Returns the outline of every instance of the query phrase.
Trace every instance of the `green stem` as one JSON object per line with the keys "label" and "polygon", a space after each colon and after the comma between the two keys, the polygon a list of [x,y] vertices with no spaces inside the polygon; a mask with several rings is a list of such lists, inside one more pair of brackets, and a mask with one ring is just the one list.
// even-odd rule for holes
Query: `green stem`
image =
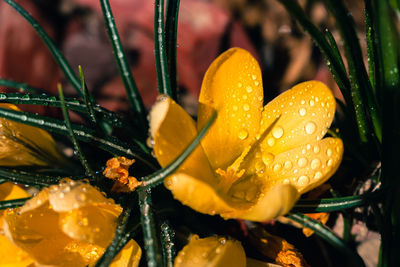
{"label": "green stem", "polygon": [[30,199],[30,197],[26,198],[14,199],[12,200],[0,201],[0,210],[2,210],[10,208],[15,208],[24,205],[26,201]]}
{"label": "green stem", "polygon": [[143,190],[138,191],[139,197],[139,204],[140,208],[142,229],[144,242],[144,248],[146,253],[147,263],[147,267],[152,267],[161,266],[161,255],[159,249],[159,245],[158,240],[155,229],[155,224],[153,218],[151,195],[151,189]]}
{"label": "green stem", "polygon": [[163,258],[164,266],[171,267],[175,266],[174,265],[174,260],[176,255],[176,251],[174,242],[174,238],[175,234],[170,225],[168,221],[164,221],[161,225],[161,242],[162,246]]}
{"label": "green stem", "polygon": [[164,0],[155,0],[154,30],[155,52],[155,59],[157,75],[158,85],[159,94],[165,94],[174,99],[174,96],[171,89],[169,72],[168,71],[168,63],[166,51],[165,37],[164,20]]}

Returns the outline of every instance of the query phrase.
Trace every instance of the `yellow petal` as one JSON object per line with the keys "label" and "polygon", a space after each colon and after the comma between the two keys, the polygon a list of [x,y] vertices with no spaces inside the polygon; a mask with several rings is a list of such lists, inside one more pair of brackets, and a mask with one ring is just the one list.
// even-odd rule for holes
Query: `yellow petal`
{"label": "yellow petal", "polygon": [[[40,165],[42,166],[49,165],[58,161],[62,160],[60,154],[57,152],[54,140],[47,132],[39,128],[1,118],[0,119],[0,124],[2,127],[0,134],[5,137],[0,146],[0,166],[17,166]],[[0,108],[5,108],[20,111],[15,105],[4,103],[0,103]],[[16,138],[20,141],[17,142],[12,138]]]}
{"label": "yellow petal", "polygon": [[[203,182],[196,177],[193,177],[184,173],[178,172],[165,179],[164,184],[172,193],[174,197],[179,200],[182,204],[186,205],[199,212],[212,215],[219,214],[224,217],[229,217],[226,214],[236,213],[236,209],[240,208],[240,205],[244,206],[244,203],[239,203],[235,206],[230,203],[226,196],[218,193],[216,190],[217,186]],[[247,208],[252,204],[248,203]]]}
{"label": "yellow petal", "polygon": [[107,247],[114,235],[117,224],[117,219],[120,213],[120,210],[113,207],[118,205],[93,205],[61,213],[60,214],[60,219],[62,231],[71,238],[78,241],[84,241],[92,244],[96,244],[102,247]]}
{"label": "yellow petal", "polygon": [[210,118],[213,110],[217,111],[218,117],[201,142],[205,152],[211,164],[214,169],[226,169],[242,152],[245,147],[254,141],[254,138],[259,131],[263,98],[263,93],[261,76],[261,72],[257,62],[248,51],[238,48],[232,48],[220,55],[210,66],[204,77],[199,99],[197,129],[201,129]]}
{"label": "yellow petal", "polygon": [[29,265],[35,261],[25,252],[19,248],[17,247],[4,236],[0,234],[0,266],[5,267],[25,267]]}
{"label": "yellow petal", "polygon": [[[197,131],[193,120],[185,110],[168,97],[162,97],[154,106],[150,114],[150,130],[154,143],[154,151],[160,165],[164,167],[170,163],[184,151],[184,150],[197,135]],[[178,171],[184,172],[207,183],[215,183],[216,179],[207,159],[201,146],[199,145],[184,162],[179,168]]]}
{"label": "yellow petal", "polygon": [[27,192],[20,187],[15,184],[10,182],[8,182],[0,184],[0,201],[11,200],[21,198],[25,198],[30,196]]}
{"label": "yellow petal", "polygon": [[263,222],[277,217],[281,215],[285,214],[290,211],[293,206],[300,196],[294,186],[281,184],[282,185],[277,185],[265,191],[265,193],[253,207],[239,216],[240,218],[255,221]]}
{"label": "yellow petal", "polygon": [[240,242],[238,241],[228,239],[221,237],[208,237],[203,239],[192,238],[188,245],[185,246],[178,254],[175,260],[174,267],[190,267],[194,266],[199,267],[246,267],[246,258],[244,250]]}
{"label": "yellow petal", "polygon": [[69,247],[78,247],[79,245],[64,234],[59,228],[59,219],[58,214],[50,209],[48,201],[34,209],[21,213],[19,209],[8,211],[5,217],[4,231],[7,238],[34,258],[38,263],[45,264],[50,264],[62,266],[84,266],[87,264],[79,253],[75,251],[65,251]]}
{"label": "yellow petal", "polygon": [[257,260],[251,258],[247,258],[246,263],[246,267],[281,267],[281,265],[274,264]]}
{"label": "yellow petal", "polygon": [[137,267],[139,264],[142,252],[140,246],[134,241],[136,240],[131,239],[117,255],[113,260],[110,265],[110,267]]}
{"label": "yellow petal", "polygon": [[324,136],[330,126],[334,116],[336,102],[329,88],[323,83],[316,81],[309,81],[298,84],[291,89],[281,94],[265,106],[262,113],[261,130],[265,130],[276,118],[280,117],[277,123],[271,131],[266,137],[262,144],[263,151],[267,151],[275,155],[298,146],[304,144],[319,140]]}
{"label": "yellow petal", "polygon": [[122,209],[119,205],[115,205],[114,200],[110,198],[106,198],[102,193],[95,188],[89,184],[85,183],[81,181],[74,181],[70,179],[63,179],[59,185],[54,185],[49,188],[49,200],[52,207],[55,211],[60,212],[68,212],[72,210],[89,206],[96,205],[100,204],[105,206],[108,205],[114,206],[116,212],[121,213]]}
{"label": "yellow petal", "polygon": [[279,154],[275,156],[275,160],[270,164],[266,170],[266,176],[270,185],[274,184],[287,183],[295,186],[300,193],[306,192],[325,182],[330,176],[332,176],[339,166],[343,155],[343,144],[340,138],[324,138],[323,140],[311,142],[298,147]]}

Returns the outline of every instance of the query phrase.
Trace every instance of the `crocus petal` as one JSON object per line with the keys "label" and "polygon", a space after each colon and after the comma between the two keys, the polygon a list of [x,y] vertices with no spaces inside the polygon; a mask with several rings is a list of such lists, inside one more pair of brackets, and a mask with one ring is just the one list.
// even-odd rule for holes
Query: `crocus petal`
{"label": "crocus petal", "polygon": [[199,212],[212,215],[219,214],[225,218],[224,214],[228,215],[237,213],[237,209],[241,208],[244,209],[249,207],[250,203],[248,203],[246,208],[245,203],[238,202],[236,206],[229,201],[225,195],[219,194],[216,190],[217,186],[215,185],[206,183],[195,177],[179,172],[168,177],[164,182],[165,186],[171,191],[175,199],[178,199],[182,204],[186,205]]}
{"label": "crocus petal", "polygon": [[204,77],[199,99],[197,129],[201,129],[209,119],[214,109],[217,111],[218,116],[201,143],[213,169],[224,169],[234,161],[242,152],[245,147],[254,141],[254,138],[259,131],[263,98],[263,94],[261,76],[261,72],[257,62],[248,51],[238,48],[232,48],[225,52],[215,59],[209,68]]}
{"label": "crocus petal", "polygon": [[27,192],[20,187],[15,184],[10,182],[8,182],[0,184],[0,201],[10,200],[15,199],[21,198],[25,198],[30,196]]}
{"label": "crocus petal", "polygon": [[221,237],[222,238],[214,237],[201,238],[203,239],[196,238],[192,238],[188,245],[185,246],[178,254],[175,260],[174,267],[190,267],[194,266],[201,267],[246,267],[246,256],[243,247],[239,241],[232,240]]}
{"label": "crocus petal", "polygon": [[259,200],[252,208],[238,216],[240,218],[255,221],[263,222],[277,217],[281,215],[285,214],[290,211],[293,206],[300,196],[297,191],[295,187],[291,185],[280,184],[273,187],[268,190],[267,189],[262,197]]}
{"label": "crocus petal", "polygon": [[279,117],[278,122],[266,137],[262,144],[262,150],[267,151],[275,155],[298,146],[301,144],[305,144],[319,140],[324,136],[330,126],[334,116],[336,102],[329,88],[323,83],[316,81],[307,81],[299,84],[288,90],[277,97],[265,106],[262,113],[261,132],[267,128],[275,119]]}
{"label": "crocus petal", "polygon": [[4,236],[0,234],[0,266],[5,267],[24,267],[28,266],[34,262],[34,260],[25,252],[19,248],[17,247]]}
{"label": "crocus petal", "polygon": [[[158,161],[163,168],[170,163],[184,151],[184,150],[197,135],[197,131],[193,120],[185,110],[168,97],[164,96],[153,107],[150,113],[150,130],[154,143],[153,149]],[[205,154],[200,144],[184,162],[179,168],[178,171],[184,172],[193,177],[202,180],[207,183],[216,183],[216,179]]]}
{"label": "crocus petal", "polygon": [[[49,165],[53,162],[56,162],[62,160],[59,153],[57,152],[54,140],[47,132],[39,128],[1,118],[0,119],[0,125],[4,128],[0,131],[0,135],[5,136],[0,145],[0,166],[18,166],[39,165],[44,166]],[[5,108],[20,111],[15,105],[4,103],[0,103],[0,108]],[[20,139],[18,142],[12,139],[14,138]],[[7,137],[9,134],[13,135],[12,138]]]}
{"label": "crocus petal", "polygon": [[139,264],[142,252],[140,246],[134,241],[136,240],[131,239],[117,255],[113,260],[110,265],[110,267],[137,267]]}
{"label": "crocus petal", "polygon": [[309,143],[276,155],[273,163],[268,166],[266,170],[266,176],[270,184],[275,184],[284,183],[291,184],[296,187],[300,194],[312,189],[325,182],[336,171],[340,164],[343,153],[343,144],[340,138],[325,138],[322,140]]}

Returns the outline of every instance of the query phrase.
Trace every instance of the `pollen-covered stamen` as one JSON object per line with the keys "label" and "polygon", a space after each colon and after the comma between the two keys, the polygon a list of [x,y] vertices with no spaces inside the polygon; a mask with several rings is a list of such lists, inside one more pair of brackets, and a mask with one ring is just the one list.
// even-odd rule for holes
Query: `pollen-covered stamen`
{"label": "pollen-covered stamen", "polygon": [[133,191],[139,186],[140,186],[141,182],[134,177],[129,175],[129,167],[136,161],[133,159],[131,160],[124,157],[115,157],[117,158],[112,158],[107,161],[106,166],[107,166],[103,173],[107,178],[111,179],[116,181],[112,189],[112,191],[120,192]]}
{"label": "pollen-covered stamen", "polygon": [[233,183],[234,183],[244,175],[245,169],[238,171],[235,169],[231,167],[228,167],[226,171],[219,168],[216,171],[216,173],[220,175],[221,178],[219,183],[219,187],[222,192],[227,193],[231,187]]}

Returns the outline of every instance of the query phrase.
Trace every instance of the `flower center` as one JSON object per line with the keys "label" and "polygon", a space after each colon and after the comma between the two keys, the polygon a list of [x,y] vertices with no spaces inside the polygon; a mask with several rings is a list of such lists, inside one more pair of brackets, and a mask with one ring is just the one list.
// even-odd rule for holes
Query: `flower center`
{"label": "flower center", "polygon": [[216,173],[220,175],[221,179],[219,183],[219,188],[225,193],[227,193],[231,187],[233,183],[234,183],[244,175],[245,169],[238,171],[234,168],[230,166],[231,167],[228,167],[226,171],[219,168],[216,171]]}

